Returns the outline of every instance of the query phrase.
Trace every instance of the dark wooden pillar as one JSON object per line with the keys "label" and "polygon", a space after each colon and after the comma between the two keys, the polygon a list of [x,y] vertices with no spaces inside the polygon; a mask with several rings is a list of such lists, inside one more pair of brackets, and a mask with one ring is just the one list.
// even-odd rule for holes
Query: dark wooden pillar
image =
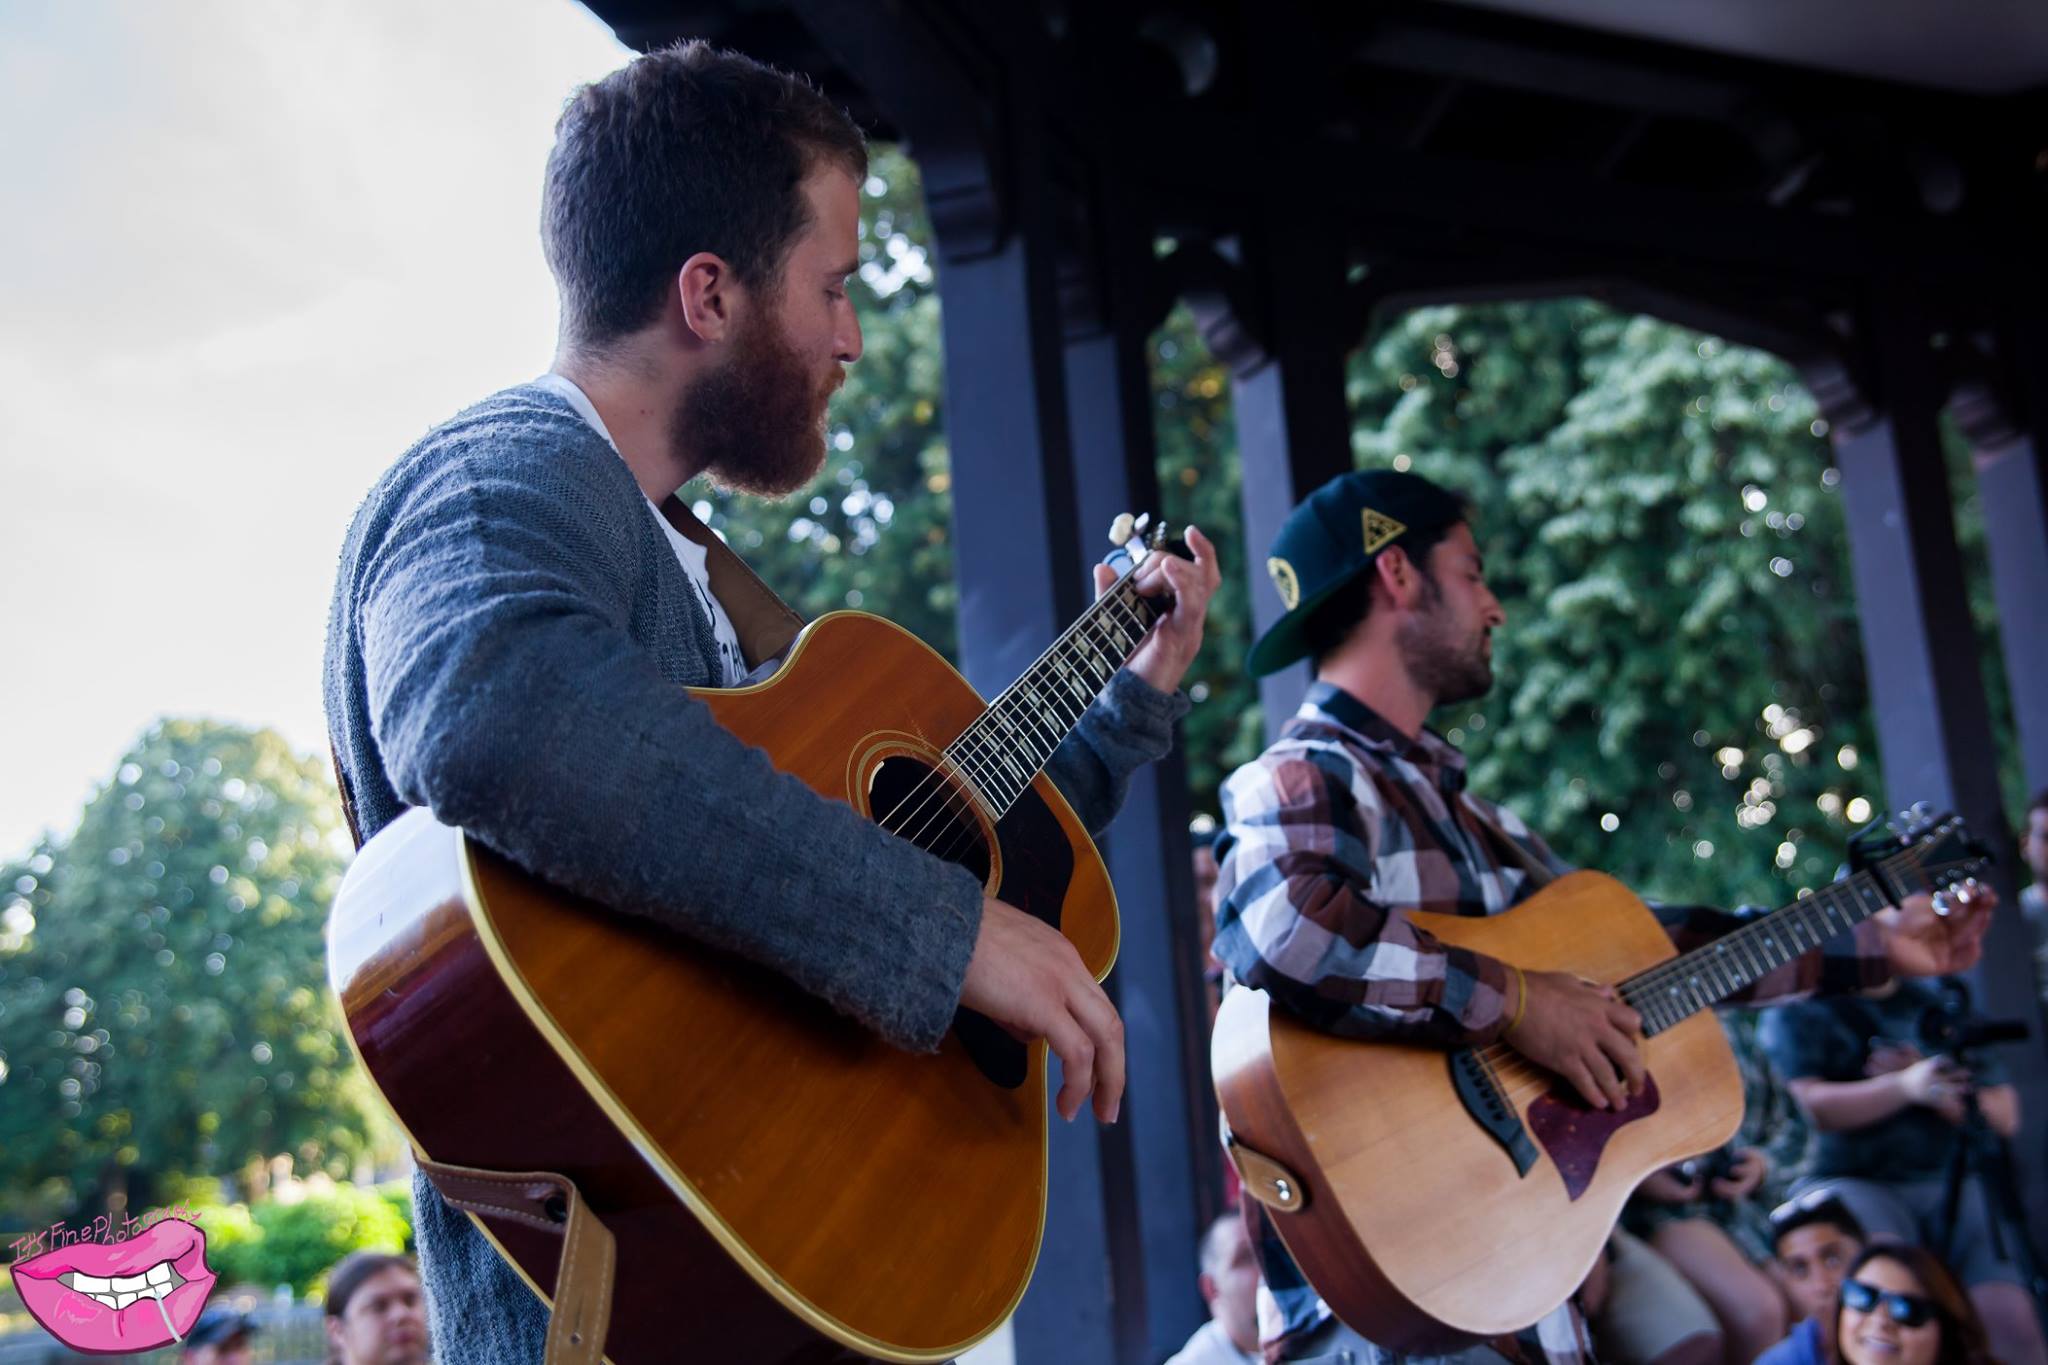
{"label": "dark wooden pillar", "polygon": [[2001,640],[2028,790],[2048,789],[2048,316],[2048,289],[2038,283],[2024,291],[2012,325],[2000,338],[2012,379],[2014,415],[2018,421],[2010,439],[1975,453],[1993,584],[2001,622]]}
{"label": "dark wooden pillar", "polygon": [[[1233,396],[1240,454],[1245,554],[1255,639],[1286,612],[1266,567],[1269,550],[1286,516],[1318,486],[1353,467],[1350,413],[1345,391],[1347,353],[1356,336],[1345,308],[1345,257],[1335,223],[1306,205],[1290,203],[1269,213],[1245,245],[1243,266],[1255,287],[1265,354],[1234,375]],[[1310,680],[1307,663],[1299,663],[1260,680],[1266,735],[1271,740],[1294,711]]]}
{"label": "dark wooden pillar", "polygon": [[[1156,497],[1142,330],[1104,324],[1070,338],[1060,308],[1060,188],[1086,181],[1054,163],[1043,96],[1046,33],[1028,10],[990,18],[1002,40],[964,47],[917,7],[875,7],[856,0],[796,0],[807,28],[891,110],[923,172],[938,251],[963,672],[987,696],[1008,685],[1083,608],[1091,591],[1087,568],[1107,547],[1102,537],[1116,511],[1142,510]],[[1105,1128],[1086,1112],[1073,1123],[1051,1122],[1046,1232],[1032,1283],[1010,1323],[1016,1361],[1089,1365],[1149,1365],[1177,1346],[1204,1315],[1194,1285],[1199,1188],[1215,1185],[1213,1100],[1208,1097],[1204,1032],[1200,1087],[1189,1074],[1191,1044],[1183,1035],[1186,910],[1192,899],[1184,774],[1177,758],[1139,775],[1105,848],[1124,916],[1123,948],[1107,987],[1124,1012],[1131,1077],[1120,1123]],[[1144,276],[1150,243],[1139,241],[1131,283]],[[1189,1133],[1205,1122],[1206,1160]]]}
{"label": "dark wooden pillar", "polygon": [[[1969,613],[1939,428],[1943,393],[1928,324],[1912,282],[1893,277],[1879,282],[1863,321],[1865,353],[1875,387],[1873,414],[1860,426],[1836,428],[1835,443],[1870,685],[1889,802],[1895,810],[1920,800],[1959,812],[2000,859],[1994,881],[2009,907],[2016,897],[2016,848],[1999,792],[1995,749]],[[1994,919],[1983,962],[1973,975],[1978,1011],[1998,1017],[2037,1018],[2031,947],[2023,921],[2009,909]],[[2039,1047],[2004,1050],[2029,1114],[2048,1112],[2048,1072]],[[2037,1142],[2014,1147],[2024,1177],[2039,1191],[2043,1154]],[[2032,1200],[2039,1235],[2041,1199]]]}
{"label": "dark wooden pillar", "polygon": [[[943,324],[962,669],[979,691],[990,697],[1012,682],[1082,609],[1089,595],[1075,517],[1076,495],[1056,281],[1054,226],[1043,192],[1043,127],[1038,112],[1020,92],[1003,109],[1010,163],[999,188],[1011,229],[994,249],[967,256],[948,253],[943,227],[938,277]],[[1046,1232],[1034,1279],[1012,1321],[1018,1361],[1065,1360],[1081,1365],[1122,1365],[1116,1338],[1117,1303],[1106,1196],[1122,1196],[1128,1177],[1104,1160],[1105,1140],[1086,1109],[1073,1123],[1051,1122]]]}
{"label": "dark wooden pillar", "polygon": [[[1187,776],[1179,746],[1167,759],[1135,774],[1125,807],[1103,843],[1118,894],[1123,932],[1119,962],[1108,984],[1125,1021],[1129,1084],[1119,1130],[1102,1133],[1106,1170],[1117,1168],[1128,1182],[1128,1199],[1107,1190],[1123,1359],[1146,1365],[1176,1350],[1208,1314],[1197,1288],[1199,1236],[1220,1209],[1221,1179],[1215,1105],[1207,1058],[1208,1024],[1192,873]],[[1082,543],[1091,559],[1107,551],[1106,529],[1121,511],[1158,513],[1159,494],[1147,342],[1155,320],[1142,289],[1150,258],[1149,234],[1107,184],[1094,208],[1098,258],[1083,265],[1092,277],[1086,317],[1070,319],[1065,357]]]}

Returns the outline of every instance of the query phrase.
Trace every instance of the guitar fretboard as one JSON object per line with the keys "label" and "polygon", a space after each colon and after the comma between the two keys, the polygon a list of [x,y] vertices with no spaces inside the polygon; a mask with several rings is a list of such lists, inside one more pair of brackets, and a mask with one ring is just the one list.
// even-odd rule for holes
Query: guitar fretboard
{"label": "guitar fretboard", "polygon": [[1097,695],[1133,653],[1159,614],[1153,603],[1138,593],[1128,572],[1083,613],[947,750],[948,756],[975,787],[996,819],[1001,817],[1024,792]]}
{"label": "guitar fretboard", "polygon": [[1750,922],[1715,941],[1671,959],[1622,983],[1622,998],[1642,1016],[1645,1036],[1656,1034],[1747,987],[1779,967],[1895,903],[1901,896],[1924,887],[1917,849],[1908,848],[1863,871]]}

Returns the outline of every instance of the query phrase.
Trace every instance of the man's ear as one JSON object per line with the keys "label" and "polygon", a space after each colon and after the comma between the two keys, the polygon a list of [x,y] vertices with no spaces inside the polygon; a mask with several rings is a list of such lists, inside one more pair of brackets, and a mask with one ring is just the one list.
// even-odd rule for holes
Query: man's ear
{"label": "man's ear", "polygon": [[1374,562],[1374,566],[1378,587],[1384,590],[1393,605],[1405,609],[1413,606],[1421,595],[1420,573],[1403,546],[1390,546],[1380,552]]}
{"label": "man's ear", "polygon": [[702,342],[715,345],[727,339],[736,323],[736,315],[742,291],[729,264],[713,252],[698,252],[685,261],[677,276],[682,321],[687,330]]}
{"label": "man's ear", "polygon": [[1206,1303],[1213,1305],[1220,1289],[1219,1285],[1215,1277],[1205,1271],[1199,1275],[1198,1282],[1199,1292]]}

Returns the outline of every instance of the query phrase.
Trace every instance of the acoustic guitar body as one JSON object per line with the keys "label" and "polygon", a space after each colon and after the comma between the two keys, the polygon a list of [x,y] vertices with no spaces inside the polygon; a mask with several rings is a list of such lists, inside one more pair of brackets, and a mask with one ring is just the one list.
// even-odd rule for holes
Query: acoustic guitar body
{"label": "acoustic guitar body", "polygon": [[[1045,1045],[1023,1046],[967,1015],[933,1057],[900,1052],[772,972],[553,889],[421,811],[409,812],[365,846],[338,896],[330,932],[330,974],[359,1056],[422,1156],[449,1164],[567,1174],[617,1239],[617,1278],[606,1358],[623,1365],[690,1359],[785,1365],[857,1360],[946,1361],[996,1328],[1018,1303],[1036,1262],[1047,1195]],[[725,726],[817,791],[878,819],[937,787],[918,785],[948,763],[940,751],[984,711],[982,698],[938,655],[902,629],[862,613],[832,613],[807,626],[776,676],[757,687],[694,692]],[[1042,774],[997,823],[955,784],[949,819],[905,830],[982,874],[989,892],[1059,925],[1099,979],[1111,968],[1119,933],[1107,870],[1075,815]],[[510,1219],[474,1219],[542,1298],[550,1300],[561,1241]],[[777,868],[761,867],[761,914],[775,914]]]}
{"label": "acoustic guitar body", "polygon": [[[1740,1076],[1720,1025],[1709,1013],[1694,1014],[1642,1044],[1652,1084],[1619,1115],[1590,1109],[1564,1084],[1500,1045],[1470,1049],[1462,1066],[1490,1070],[1502,1108],[1489,1113],[1485,1085],[1458,1087],[1459,1055],[1432,1048],[1342,1039],[1311,1029],[1271,1005],[1265,992],[1239,989],[1224,999],[1212,1041],[1212,1067],[1240,1169],[1303,1271],[1340,1319],[1373,1342],[1404,1351],[1440,1350],[1529,1327],[1565,1300],[1590,1271],[1630,1192],[1655,1170],[1729,1141],[1744,1113]],[[1441,940],[1536,971],[1564,971],[1615,984],[1677,955],[1649,908],[1612,877],[1580,871],[1561,878],[1516,908],[1489,918],[1414,912],[1412,922]],[[1520,1127],[1525,1171],[1502,1137]]]}

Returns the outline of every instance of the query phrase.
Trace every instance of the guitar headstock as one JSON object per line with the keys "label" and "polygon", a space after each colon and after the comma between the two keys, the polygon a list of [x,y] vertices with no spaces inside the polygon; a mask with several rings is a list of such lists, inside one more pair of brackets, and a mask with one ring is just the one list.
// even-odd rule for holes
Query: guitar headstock
{"label": "guitar headstock", "polygon": [[1162,550],[1187,558],[1188,552],[1184,542],[1177,537],[1170,536],[1165,523],[1148,513],[1135,515],[1123,513],[1116,518],[1107,535],[1114,548],[1105,559],[1121,573],[1142,563],[1153,554]]}
{"label": "guitar headstock", "polygon": [[1886,871],[1908,891],[1942,892],[1985,874],[1993,860],[1991,850],[1974,837],[1961,817],[1949,812],[1934,812],[1922,802],[1890,819],[1860,831],[1851,840],[1852,861],[1865,865],[1882,861]]}

